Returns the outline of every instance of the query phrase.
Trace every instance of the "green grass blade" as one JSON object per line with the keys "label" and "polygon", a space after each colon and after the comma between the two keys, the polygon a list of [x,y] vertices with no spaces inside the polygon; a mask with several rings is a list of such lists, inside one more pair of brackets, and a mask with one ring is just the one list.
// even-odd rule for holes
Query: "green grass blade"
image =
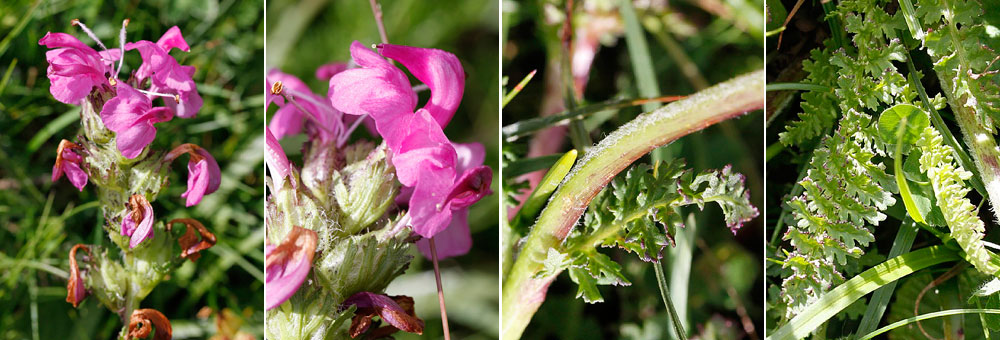
{"label": "green grass blade", "polygon": [[506,178],[513,178],[528,173],[548,168],[555,164],[564,155],[560,154],[551,154],[553,155],[548,155],[517,160],[509,163],[504,168],[504,174]]}
{"label": "green grass blade", "polygon": [[[865,334],[875,330],[885,311],[889,303],[898,282],[894,281],[876,290],[869,301],[864,315],[858,327],[857,334]],[[888,256],[890,258],[896,257],[910,250],[917,234],[916,223],[909,219],[901,225],[896,235],[891,249]]]}
{"label": "green grass blade", "polygon": [[21,32],[34,17],[34,12],[42,2],[41,0],[36,0],[26,13],[23,13],[20,20],[12,30],[4,38],[0,43],[0,57],[4,54],[9,47],[14,38],[18,36]]}
{"label": "green grass blade", "polygon": [[891,259],[865,271],[825,294],[786,324],[766,338],[770,340],[791,340],[804,338],[825,323],[831,318],[860,298],[878,288],[914,272],[938,264],[957,260],[961,258],[955,250],[938,245],[917,250]]}
{"label": "green grass blade", "polygon": [[505,107],[513,98],[517,96],[534,76],[538,70],[533,70],[526,76],[508,93],[504,97],[502,103],[501,108]]}
{"label": "green grass blade", "polygon": [[773,91],[793,90],[800,91],[816,91],[833,92],[832,88],[826,86],[814,84],[798,83],[770,83],[766,85],[766,91],[770,92]]}
{"label": "green grass blade", "polygon": [[[42,145],[52,136],[65,128],[70,124],[80,119],[80,107],[75,107],[64,113],[44,126],[41,130],[32,137],[27,146],[29,152],[35,152]],[[51,151],[55,154],[55,149]]]}
{"label": "green grass blade", "polygon": [[[632,4],[631,0],[621,0],[619,8],[623,20],[625,25],[625,38],[638,88],[639,95],[643,97],[656,97],[660,95],[659,87],[654,76],[656,73],[650,55],[644,32]],[[655,103],[647,103],[643,105],[643,111],[647,112],[655,110],[657,106]]]}
{"label": "green grass blade", "polygon": [[953,309],[935,312],[934,312],[912,317],[902,320],[896,322],[881,328],[860,338],[859,340],[868,340],[893,329],[917,322],[930,319],[947,316],[965,314],[1000,314],[1000,309]]}
{"label": "green grass blade", "polygon": [[611,100],[597,104],[589,105],[570,110],[554,115],[534,118],[517,122],[503,127],[502,132],[505,139],[509,142],[515,141],[522,137],[544,129],[553,126],[567,125],[572,120],[585,117],[598,112],[637,106],[646,104],[650,102],[667,102],[674,101],[685,98],[685,96],[660,96],[662,97],[648,98],[626,99]]}

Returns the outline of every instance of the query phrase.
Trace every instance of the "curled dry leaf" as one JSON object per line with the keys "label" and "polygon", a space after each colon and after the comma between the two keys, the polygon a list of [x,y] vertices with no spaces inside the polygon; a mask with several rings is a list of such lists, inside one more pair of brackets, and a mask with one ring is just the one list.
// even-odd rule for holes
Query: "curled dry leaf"
{"label": "curled dry leaf", "polygon": [[67,285],[67,294],[66,301],[72,304],[75,309],[86,296],[87,294],[86,288],[84,287],[83,278],[80,272],[76,259],[76,251],[79,249],[83,249],[89,256],[91,253],[89,247],[83,244],[77,244],[71,248],[69,253],[70,269],[71,273]]}
{"label": "curled dry leaf", "polygon": [[[179,238],[178,242],[181,248],[181,258],[186,258],[193,262],[200,257],[200,251],[207,249],[216,244],[216,238],[214,234],[209,231],[199,221],[188,218],[182,218],[169,221],[167,227],[169,232],[173,224],[178,223],[183,223],[187,227],[184,235]],[[200,239],[195,234],[195,230],[200,235]]]}
{"label": "curled dry leaf", "polygon": [[413,298],[406,296],[389,296],[367,292],[359,292],[344,301],[344,306],[354,305],[358,307],[352,320],[350,331],[351,338],[355,338],[365,332],[372,324],[372,318],[378,316],[391,325],[380,327],[369,334],[368,338],[375,339],[389,336],[399,330],[418,334],[422,334],[424,322],[415,316]]}
{"label": "curled dry leaf", "polygon": [[154,340],[170,340],[172,337],[172,329],[169,320],[161,313],[154,309],[138,309],[133,311],[130,319],[127,337],[128,340],[135,339],[146,339],[155,326]]}

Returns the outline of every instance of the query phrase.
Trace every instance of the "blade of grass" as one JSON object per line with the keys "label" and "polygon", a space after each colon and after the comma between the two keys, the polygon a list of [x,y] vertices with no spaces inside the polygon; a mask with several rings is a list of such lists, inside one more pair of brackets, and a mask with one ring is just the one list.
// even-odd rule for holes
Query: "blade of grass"
{"label": "blade of grass", "polygon": [[[672,301],[676,301],[676,306],[681,306],[677,311],[677,319],[680,320],[680,330],[684,330],[689,328],[687,315],[688,297],[692,259],[697,225],[695,214],[689,214],[684,229],[678,231],[676,238],[677,239],[676,246],[669,250],[670,278],[669,284]],[[680,213],[680,209],[675,207],[675,213]],[[676,321],[671,320],[671,325]]]}
{"label": "blade of grass", "polygon": [[513,98],[517,96],[534,76],[538,70],[532,70],[529,74],[522,79],[511,91],[504,96],[502,103],[501,108],[505,107]]}
{"label": "blade of grass", "polygon": [[0,57],[4,54],[9,47],[14,37],[18,36],[21,32],[34,17],[34,12],[42,2],[41,0],[36,0],[32,6],[22,15],[20,20],[9,33],[0,43]]}
{"label": "blade of grass", "polygon": [[[620,12],[625,25],[625,37],[634,75],[637,82],[638,91],[640,96],[645,97],[656,97],[660,96],[660,92],[655,76],[655,70],[651,60],[648,47],[643,30],[631,1],[629,0],[621,0],[619,6]],[[644,103],[642,111],[647,112],[655,110],[658,106],[654,103]]]}
{"label": "blade of grass", "polygon": [[687,96],[662,96],[654,98],[618,99],[585,106],[553,115],[523,120],[503,127],[502,132],[507,142],[513,142],[524,136],[540,131],[551,126],[567,125],[571,120],[582,118],[601,111],[619,109],[637,106],[646,104],[650,102],[671,102],[685,98]]}
{"label": "blade of grass", "polygon": [[766,338],[770,340],[788,340],[805,338],[816,329],[825,324],[828,320],[863,296],[880,287],[897,280],[914,272],[938,264],[962,259],[955,250],[938,245],[910,252],[888,260],[863,272],[825,294],[783,326]]}
{"label": "blade of grass", "polygon": [[947,310],[929,313],[916,316],[901,320],[881,328],[862,337],[858,340],[868,340],[889,331],[912,323],[935,318],[947,316],[965,314],[1000,314],[1000,309],[950,309],[952,310]]}
{"label": "blade of grass", "polygon": [[522,159],[517,160],[509,163],[504,167],[504,173],[506,178],[513,178],[528,173],[543,169],[547,169],[557,162],[563,155],[561,154],[553,154],[544,156]]}
{"label": "blade of grass", "polygon": [[[894,281],[876,290],[869,301],[866,310],[858,327],[856,334],[864,334],[869,333],[877,327],[889,303],[898,282]],[[916,222],[908,219],[901,224],[896,235],[891,249],[888,255],[889,258],[894,258],[904,253],[909,252],[917,234]]]}
{"label": "blade of grass", "polygon": [[72,109],[64,113],[47,124],[32,137],[27,146],[28,152],[33,152],[37,151],[39,147],[49,140],[50,137],[66,128],[66,127],[80,118],[80,108],[75,105]]}
{"label": "blade of grass", "polygon": [[771,91],[793,90],[802,91],[816,91],[833,92],[832,88],[826,86],[814,84],[798,83],[770,83],[766,85],[766,91],[770,92]]}
{"label": "blade of grass", "polygon": [[18,59],[14,58],[11,62],[6,70],[2,79],[0,79],[0,95],[2,95],[12,75],[15,66],[17,65]]}

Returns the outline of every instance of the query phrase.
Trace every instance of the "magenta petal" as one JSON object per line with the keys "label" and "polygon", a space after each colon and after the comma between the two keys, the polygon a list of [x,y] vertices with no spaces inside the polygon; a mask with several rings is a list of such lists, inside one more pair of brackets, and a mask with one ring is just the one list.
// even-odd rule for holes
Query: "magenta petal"
{"label": "magenta petal", "polygon": [[473,167],[478,166],[483,164],[485,160],[485,148],[482,144],[473,142],[474,143],[454,143],[453,146],[456,152],[457,157],[456,166],[456,173],[463,173],[467,170]]}
{"label": "magenta petal", "polygon": [[100,113],[102,121],[108,129],[116,133],[116,144],[123,156],[130,159],[138,156],[141,152],[155,137],[156,130],[153,124],[168,121],[173,118],[173,112],[168,108],[162,107],[152,108],[149,98],[123,82],[119,82],[117,86],[117,96],[106,102]]}
{"label": "magenta petal", "polygon": [[468,207],[477,202],[485,196],[491,193],[490,187],[492,178],[492,172],[488,166],[477,166],[463,173],[450,192],[447,199],[448,205],[453,209]]}
{"label": "magenta petal", "polygon": [[57,159],[53,167],[52,181],[54,182],[60,178],[65,174],[70,182],[81,191],[88,181],[88,174],[79,166],[82,161],[82,157],[69,149],[78,148],[79,146],[64,139],[59,145]]}
{"label": "magenta petal", "polygon": [[377,120],[383,117],[411,113],[416,106],[417,98],[404,74],[399,69],[392,68],[361,68],[348,70],[340,73],[331,78],[328,96],[334,108],[347,114],[360,115],[368,114]]}
{"label": "magenta petal", "polygon": [[54,49],[46,52],[46,59],[49,64],[46,72],[51,84],[50,91],[54,98],[62,102],[70,104],[77,104],[83,99],[98,85],[108,83],[104,73],[108,70],[105,60],[96,51],[82,43],[78,39],[71,35],[63,33],[49,33],[39,40],[39,44]]}
{"label": "magenta petal", "polygon": [[265,310],[269,310],[280,305],[294,295],[309,273],[318,240],[315,232],[301,227],[293,227],[282,244],[267,250],[266,248],[265,283]]}
{"label": "magenta petal", "polygon": [[66,33],[56,32],[58,33],[46,32],[48,33],[39,40],[38,44],[50,48],[72,48],[87,51],[93,51],[96,55],[96,51],[82,42],[74,36]]}
{"label": "magenta petal", "polygon": [[148,144],[154,140],[156,131],[152,125],[147,123],[139,123],[128,129],[116,133],[116,144],[118,149],[125,158],[132,159],[136,158]]}
{"label": "magenta petal", "polygon": [[151,109],[151,103],[148,97],[123,82],[119,82],[116,87],[117,91],[117,95],[113,98],[105,103],[100,113],[102,121],[109,130],[116,132],[128,129],[135,125],[141,115]]}
{"label": "magenta petal", "polygon": [[348,63],[338,62],[326,64],[321,66],[316,70],[315,75],[319,80],[327,81],[335,75],[347,69]]}
{"label": "magenta petal", "polygon": [[188,173],[187,191],[180,196],[186,199],[186,206],[190,207],[200,203],[203,196],[214,192],[218,189],[221,182],[221,173],[218,165],[214,158],[206,151],[200,147],[195,150],[201,157],[197,162],[188,162]]}
{"label": "magenta petal", "polygon": [[452,209],[446,205],[444,194],[451,183],[451,179],[444,180],[433,173],[427,172],[420,175],[420,179],[416,184],[413,194],[410,199],[408,215],[410,216],[413,231],[425,238],[432,237],[447,227],[451,219]]}
{"label": "magenta petal", "polygon": [[88,174],[81,169],[78,162],[64,162],[65,172],[70,183],[74,185],[81,192],[88,181]]}
{"label": "magenta petal", "polygon": [[417,97],[410,86],[407,75],[374,52],[355,41],[351,46],[352,57],[362,68],[352,69],[341,72],[333,76],[330,80],[328,96],[332,104],[336,109],[345,113],[356,115],[368,114],[377,120],[387,116],[412,113],[416,106]]}
{"label": "magenta petal", "polygon": [[[122,219],[121,234],[130,237],[129,248],[134,248],[147,239],[153,237],[153,228],[154,216],[152,207],[146,199],[140,195],[133,195],[129,201],[130,209]],[[140,209],[139,221],[135,221],[135,209]]]}
{"label": "magenta petal", "polygon": [[[369,292],[357,292],[343,302],[343,306],[355,305],[360,309],[373,309],[383,320],[399,330],[414,333],[422,333],[423,327],[423,322],[414,316],[409,314],[404,308],[391,298],[385,295],[377,294]],[[412,300],[410,299],[410,305],[412,305]]]}
{"label": "magenta petal", "polygon": [[185,40],[182,35],[179,28],[177,26],[173,26],[164,33],[161,37],[156,43],[159,46],[165,51],[169,52],[171,48],[177,48],[189,53],[190,48]]}
{"label": "magenta petal", "polygon": [[268,125],[269,129],[277,139],[283,138],[286,136],[297,134],[302,130],[304,117],[298,109],[291,105],[285,105],[277,110]]}
{"label": "magenta petal", "polygon": [[[472,242],[468,224],[468,209],[460,209],[453,212],[451,222],[447,228],[434,236],[435,246],[438,258],[442,259],[466,254],[471,250]],[[430,259],[431,257],[429,242],[427,239],[421,239],[415,243],[419,250],[426,258]]]}
{"label": "magenta petal", "polygon": [[400,62],[418,79],[431,89],[431,96],[429,102],[424,106],[442,127],[446,126],[459,106],[463,95],[465,82],[465,75],[461,64],[456,56],[443,50],[386,44],[377,46],[382,55]]}
{"label": "magenta petal", "polygon": [[265,162],[277,189],[283,188],[285,178],[291,176],[291,166],[287,157],[278,141],[271,132],[270,129],[266,129],[266,135],[265,140],[266,144],[265,157]]}

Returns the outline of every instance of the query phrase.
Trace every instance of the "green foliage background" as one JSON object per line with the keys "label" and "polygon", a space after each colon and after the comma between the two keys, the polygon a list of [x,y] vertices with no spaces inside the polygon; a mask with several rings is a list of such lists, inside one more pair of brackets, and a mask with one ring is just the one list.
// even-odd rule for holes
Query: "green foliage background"
{"label": "green foliage background", "polygon": [[[226,0],[80,1],[35,1],[5,1],[0,4],[0,145],[0,339],[107,339],[115,336],[122,325],[116,316],[90,297],[77,310],[65,301],[65,280],[51,272],[68,270],[68,250],[74,243],[109,244],[91,183],[80,193],[65,179],[52,183],[49,178],[60,139],[74,140],[79,131],[79,116],[74,107],[55,101],[49,93],[44,47],[36,42],[49,31],[70,33],[96,49],[100,48],[69,21],[76,18],[91,27],[109,48],[118,48],[117,35],[122,19],[130,19],[127,40],[155,40],[171,26],[178,25],[191,48],[191,53],[172,52],[182,65],[196,66],[195,80],[205,103],[197,117],[157,124],[158,134],[151,147],[164,150],[188,141],[208,149],[219,163],[223,174],[222,187],[195,207],[185,208],[180,195],[186,189],[186,162],[175,162],[173,180],[152,205],[158,219],[189,217],[202,221],[218,237],[218,243],[194,263],[186,263],[142,302],[142,308],[156,308],[172,320],[175,339],[206,338],[215,333],[213,318],[201,319],[195,316],[202,307],[227,308],[250,316],[241,330],[262,337],[263,310],[263,136],[263,2]],[[135,69],[141,62],[137,52],[127,52],[125,73]]]}
{"label": "green foliage background", "polygon": [[[489,339],[498,337],[498,217],[498,98],[499,88],[498,67],[498,1],[461,1],[380,0],[389,43],[445,50],[455,54],[462,63],[466,76],[466,86],[461,105],[444,132],[455,143],[480,142],[487,148],[486,164],[494,170],[493,193],[474,205],[470,209],[469,224],[473,239],[473,248],[469,254],[442,261],[442,276],[452,337],[458,339]],[[340,1],[307,0],[303,1],[267,1],[267,69],[275,68],[296,76],[308,84],[314,92],[326,96],[328,84],[315,78],[315,68],[330,62],[345,62],[350,59],[349,45],[356,40],[367,46],[381,42],[373,14],[368,1]],[[388,294],[414,296],[417,316],[424,320],[426,326],[422,336],[400,332],[393,335],[398,339],[425,338],[442,338],[442,332],[432,265],[413,247],[414,259],[406,273],[394,281],[387,290]],[[283,148],[295,164],[301,164],[301,145],[306,137],[299,135],[282,139]],[[371,138],[364,133],[361,127],[353,138]],[[426,100],[429,90],[420,93],[420,106]]]}

